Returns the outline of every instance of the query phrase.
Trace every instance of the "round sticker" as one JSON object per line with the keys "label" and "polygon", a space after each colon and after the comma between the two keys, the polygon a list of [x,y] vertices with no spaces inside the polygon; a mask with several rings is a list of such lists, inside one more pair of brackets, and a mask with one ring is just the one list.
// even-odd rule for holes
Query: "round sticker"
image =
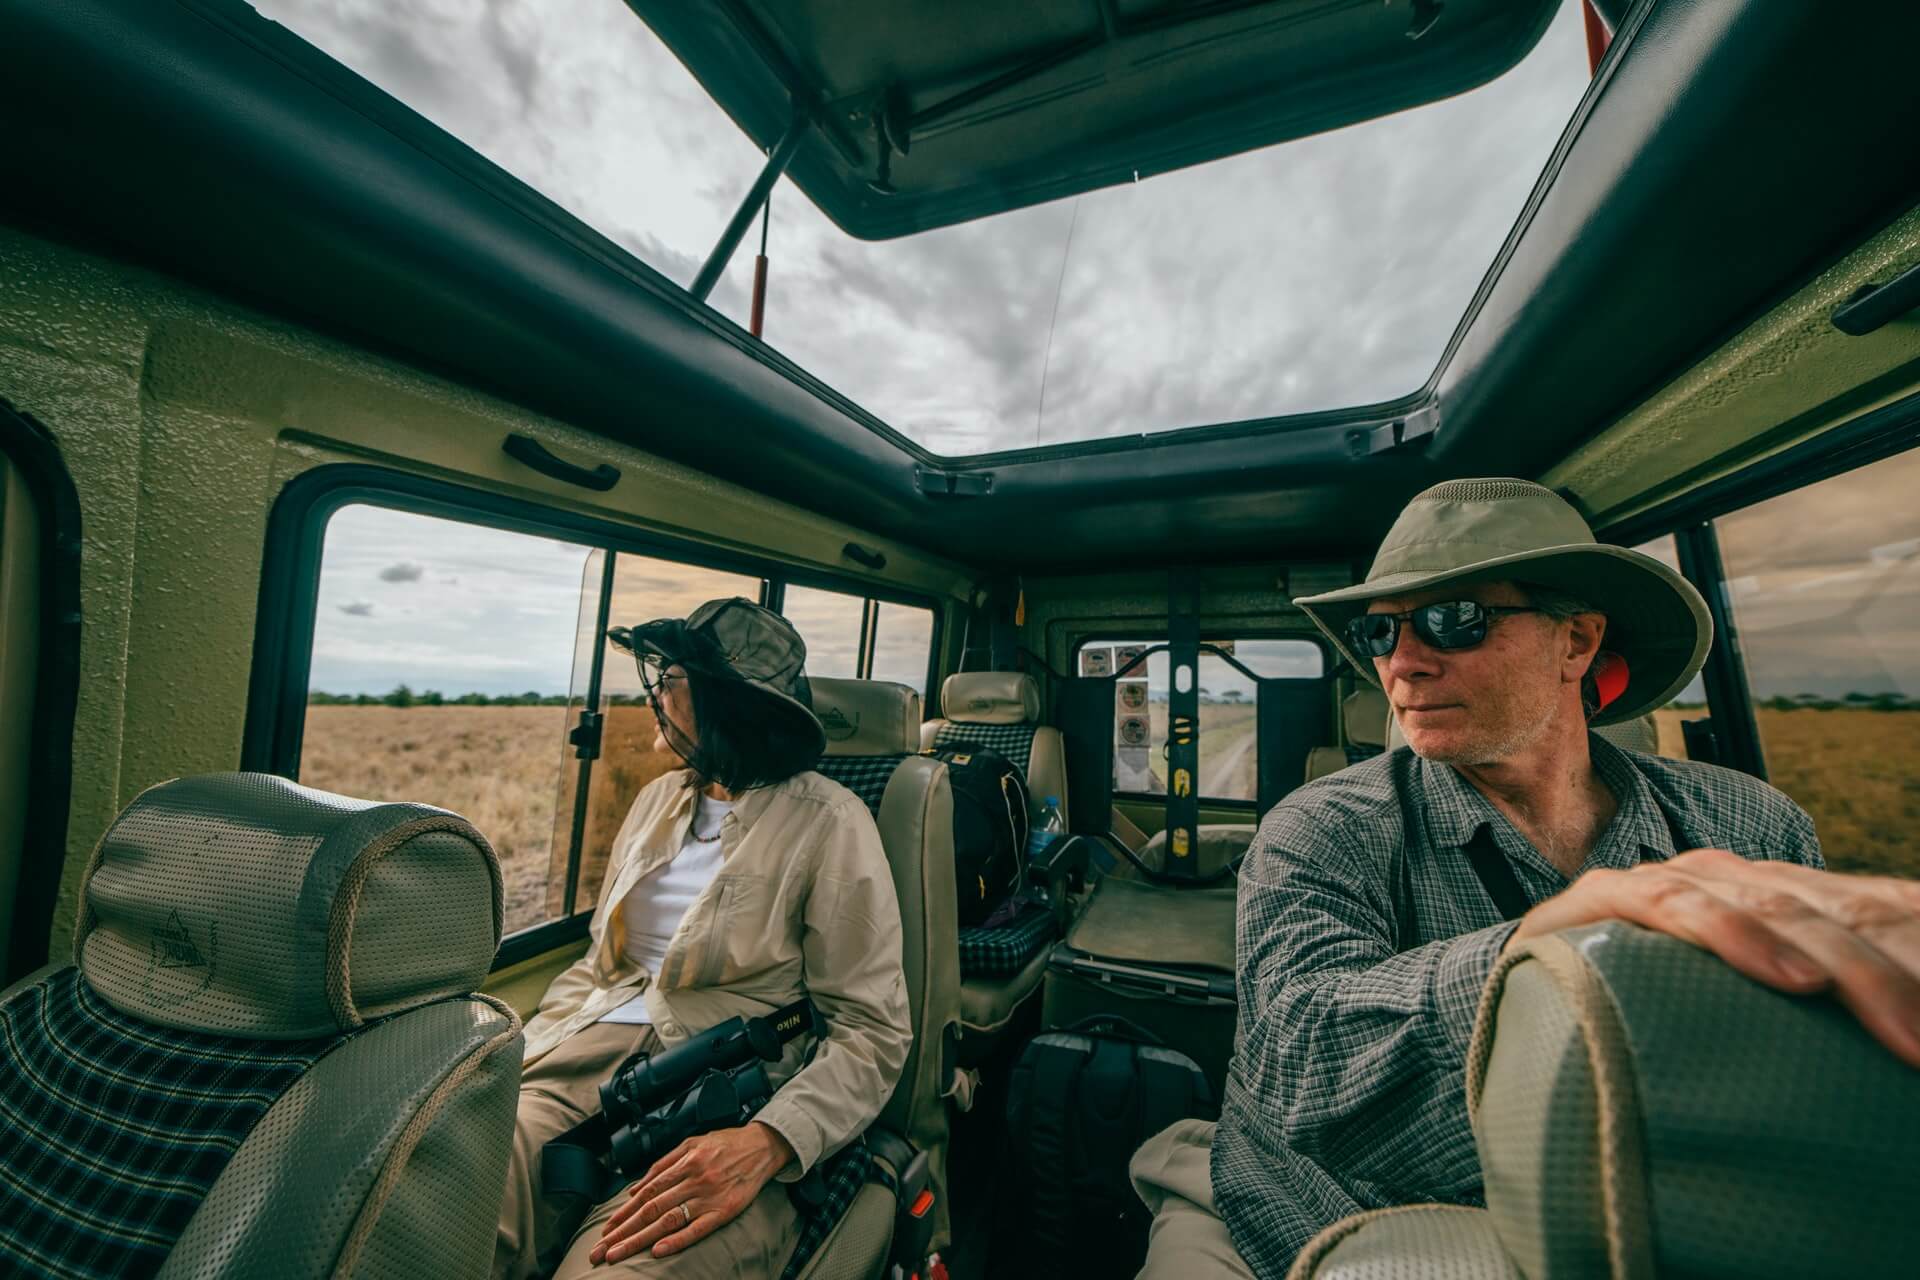
{"label": "round sticker", "polygon": [[1147,701],[1147,685],[1143,682],[1121,682],[1118,686],[1118,702],[1121,707],[1131,710],[1137,710],[1144,707]]}
{"label": "round sticker", "polygon": [[1143,746],[1148,743],[1150,731],[1147,719],[1143,716],[1126,716],[1119,721],[1118,730],[1120,742],[1127,746]]}

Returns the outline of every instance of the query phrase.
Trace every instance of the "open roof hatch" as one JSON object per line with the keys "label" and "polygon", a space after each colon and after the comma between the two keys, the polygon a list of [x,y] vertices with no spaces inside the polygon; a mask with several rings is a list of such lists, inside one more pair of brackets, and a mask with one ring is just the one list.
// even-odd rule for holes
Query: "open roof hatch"
{"label": "open roof hatch", "polygon": [[773,152],[800,115],[810,123],[794,140],[788,175],[843,230],[864,240],[897,237],[1071,195],[1353,124],[1469,90],[1508,70],[1536,44],[1557,9],[1557,0],[973,0],[963,5],[921,0],[626,0],[731,117],[759,146]]}

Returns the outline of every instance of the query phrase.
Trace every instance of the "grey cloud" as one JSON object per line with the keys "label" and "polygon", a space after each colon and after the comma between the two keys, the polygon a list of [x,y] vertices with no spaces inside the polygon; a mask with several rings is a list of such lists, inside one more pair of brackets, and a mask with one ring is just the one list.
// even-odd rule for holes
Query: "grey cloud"
{"label": "grey cloud", "polygon": [[355,601],[337,606],[340,613],[355,617],[372,617],[374,612],[374,605],[367,601]]}
{"label": "grey cloud", "polygon": [[381,569],[378,576],[382,581],[390,583],[407,583],[420,581],[425,571],[424,566],[413,562],[399,562]]}

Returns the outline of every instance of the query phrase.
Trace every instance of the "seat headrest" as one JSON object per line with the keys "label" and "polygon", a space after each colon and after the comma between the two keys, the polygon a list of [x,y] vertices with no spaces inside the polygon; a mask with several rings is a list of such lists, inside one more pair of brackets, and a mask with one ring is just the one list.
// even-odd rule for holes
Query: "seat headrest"
{"label": "seat headrest", "polygon": [[922,713],[920,695],[909,686],[881,681],[815,677],[810,680],[814,711],[825,730],[828,756],[911,754],[920,750]]}
{"label": "seat headrest", "polygon": [[951,674],[941,687],[941,710],[946,719],[957,723],[994,724],[1038,723],[1042,715],[1038,684],[1030,675],[1008,672],[971,672]]}
{"label": "seat headrest", "polygon": [[1342,715],[1347,741],[1357,745],[1381,747],[1387,742],[1390,710],[1386,696],[1381,690],[1370,685],[1357,688],[1342,700]]}
{"label": "seat headrest", "polygon": [[357,801],[261,773],[220,773],[182,778],[150,788],[132,802],[103,836],[82,879],[74,957],[98,995],[130,1016],[176,1028],[266,1039],[302,1039],[345,1032],[398,1010],[477,989],[487,976],[501,934],[503,905],[500,867],[488,842],[462,817],[424,804]]}

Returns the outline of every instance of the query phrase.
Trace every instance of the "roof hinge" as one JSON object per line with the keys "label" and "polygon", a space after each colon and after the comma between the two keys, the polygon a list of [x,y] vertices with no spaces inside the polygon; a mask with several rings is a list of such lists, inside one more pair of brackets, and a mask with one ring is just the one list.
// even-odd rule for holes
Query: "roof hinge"
{"label": "roof hinge", "polygon": [[915,466],[915,484],[925,496],[940,498],[965,498],[985,496],[993,490],[993,473],[984,471],[953,472]]}
{"label": "roof hinge", "polygon": [[1349,450],[1353,457],[1365,457],[1420,443],[1437,433],[1440,415],[1437,406],[1429,404],[1402,417],[1373,427],[1356,429],[1348,433]]}

